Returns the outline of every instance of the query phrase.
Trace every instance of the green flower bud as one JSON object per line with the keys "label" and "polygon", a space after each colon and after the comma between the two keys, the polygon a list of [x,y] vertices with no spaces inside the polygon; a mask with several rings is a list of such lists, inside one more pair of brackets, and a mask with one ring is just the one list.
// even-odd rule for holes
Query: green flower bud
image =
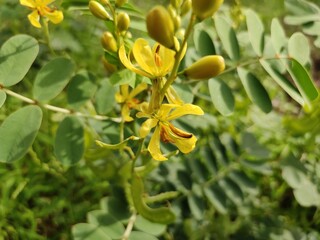
{"label": "green flower bud", "polygon": [[181,10],[180,15],[183,16],[189,12],[191,8],[192,4],[192,1],[190,0],[185,0],[182,5],[181,8]]}
{"label": "green flower bud", "polygon": [[120,12],[117,16],[117,27],[120,32],[127,31],[129,27],[130,23],[130,18],[128,14],[124,12]]}
{"label": "green flower bud", "polygon": [[104,20],[108,20],[110,19],[110,15],[109,14],[101,4],[96,1],[91,0],[89,3],[89,9],[94,16],[100,19]]}
{"label": "green flower bud", "polygon": [[178,9],[181,3],[181,0],[170,0],[170,4],[175,8],[177,9],[177,7]]}
{"label": "green flower bud", "polygon": [[124,5],[127,1],[128,0],[117,0],[115,1],[116,7],[120,7]]}
{"label": "green flower bud", "polygon": [[105,50],[106,49],[107,51],[116,52],[118,50],[117,43],[114,37],[111,32],[104,32],[101,38],[101,43]]}
{"label": "green flower bud", "polygon": [[147,15],[146,21],[148,33],[152,38],[164,46],[168,48],[173,48],[174,46],[174,24],[172,19],[168,11],[162,6],[158,5],[151,9]]}
{"label": "green flower bud", "polygon": [[197,16],[201,20],[211,16],[215,13],[223,2],[225,0],[192,0],[192,7],[193,11]]}
{"label": "green flower bud", "polygon": [[216,55],[210,55],[202,58],[197,61],[190,66],[182,72],[189,78],[196,79],[208,79],[216,76],[223,72],[225,68],[225,64],[224,59],[222,56]]}

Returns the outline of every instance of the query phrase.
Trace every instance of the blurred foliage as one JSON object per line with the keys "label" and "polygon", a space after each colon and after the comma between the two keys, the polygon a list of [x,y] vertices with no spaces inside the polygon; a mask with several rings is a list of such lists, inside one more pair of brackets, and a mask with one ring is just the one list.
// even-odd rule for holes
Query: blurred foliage
{"label": "blurred foliage", "polygon": [[[187,117],[175,121],[176,125],[196,134],[199,140],[196,148],[191,154],[172,156],[169,161],[161,163],[149,161],[146,153],[142,152],[140,161],[151,169],[144,182],[144,186],[150,195],[144,194],[142,199],[152,207],[162,206],[161,193],[171,193],[172,197],[164,198],[166,204],[172,208],[177,217],[175,223],[167,225],[150,221],[138,215],[134,222],[131,239],[288,239],[319,239],[320,217],[320,123],[319,96],[316,100],[308,87],[295,88],[299,84],[294,78],[298,74],[310,71],[319,87],[319,26],[320,6],[318,1],[295,0],[254,2],[245,0],[229,0],[214,18],[196,24],[183,65],[187,66],[200,57],[210,54],[221,54],[226,57],[227,71],[218,78],[207,81],[183,83],[184,79],[179,79],[177,90],[184,100],[202,106],[206,113],[202,118]],[[94,138],[109,143],[119,142],[119,124],[111,119],[99,119],[69,116],[45,109],[43,113],[42,122],[37,138],[21,160],[0,165],[0,239],[84,239],[83,235],[92,234],[90,239],[120,239],[131,218],[130,207],[123,184],[127,179],[131,167],[126,164],[126,156],[110,150],[101,151],[92,144]],[[88,0],[69,0],[61,1],[66,19],[61,24],[50,28],[53,48],[74,62],[53,62],[50,56],[41,31],[33,28],[25,19],[28,11],[14,1],[4,0],[0,12],[1,25],[0,46],[16,34],[28,34],[39,40],[39,54],[23,81],[15,85],[11,89],[28,97],[48,101],[53,105],[81,112],[85,115],[105,114],[116,119],[119,110],[113,97],[120,81],[133,76],[125,72],[108,77],[101,63],[103,51],[99,41],[105,25],[94,18],[87,9]],[[40,81],[51,81],[54,76],[47,80],[38,76],[46,64],[69,64],[70,68],[75,64],[75,72],[70,83],[62,80],[61,85],[43,89]],[[140,12],[146,12],[155,2],[137,1],[125,9],[132,17],[132,36],[146,35]],[[8,95],[0,109],[0,119],[3,123],[11,113],[26,106],[19,100]],[[277,53],[297,57],[301,64],[295,69],[287,68],[280,59],[262,62]],[[70,134],[71,129],[77,138],[70,145],[80,156],[73,154],[64,161],[58,152],[70,147],[64,141]],[[132,135],[132,129],[138,129],[139,123],[131,123],[124,129],[126,136]],[[292,83],[293,88],[281,86],[280,81]],[[280,76],[277,82],[270,73],[276,71]],[[133,150],[137,149],[139,144],[132,140]],[[259,92],[249,89],[252,82]],[[169,152],[175,150],[169,145],[164,145]],[[307,75],[298,75],[308,81]],[[263,38],[263,44],[256,42]],[[248,9],[255,9],[248,14]],[[280,28],[274,27],[279,22]],[[301,35],[293,34],[302,31]]]}

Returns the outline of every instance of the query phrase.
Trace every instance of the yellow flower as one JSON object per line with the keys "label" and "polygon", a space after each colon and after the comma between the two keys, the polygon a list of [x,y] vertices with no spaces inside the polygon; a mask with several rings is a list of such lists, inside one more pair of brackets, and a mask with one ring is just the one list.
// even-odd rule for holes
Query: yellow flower
{"label": "yellow flower", "polygon": [[129,86],[130,85],[126,84],[120,86],[120,92],[116,93],[115,99],[116,98],[117,103],[122,103],[121,114],[124,120],[124,121],[128,122],[133,121],[133,119],[130,115],[130,109],[133,109],[137,107],[140,102],[135,96],[137,95],[147,88],[147,84],[145,83],[141,83],[129,93]]}
{"label": "yellow flower", "polygon": [[56,0],[20,0],[20,4],[29,7],[32,11],[32,13],[28,15],[28,18],[30,22],[34,27],[41,28],[40,19],[40,17],[44,17],[46,18],[55,24],[56,24],[60,23],[63,19],[63,14],[62,12],[48,6],[50,4]]}
{"label": "yellow flower", "polygon": [[173,67],[175,59],[175,52],[157,43],[151,48],[148,43],[145,39],[140,38],[135,41],[132,51],[133,56],[138,66],[136,66],[131,62],[130,58],[130,54],[127,56],[124,45],[121,46],[119,50],[119,57],[124,66],[128,69],[138,74],[152,79],[156,78],[163,77],[171,71]]}
{"label": "yellow flower", "polygon": [[140,129],[140,137],[144,138],[148,135],[151,129],[155,127],[155,129],[148,146],[148,150],[153,158],[160,161],[167,160],[167,159],[162,153],[160,147],[160,140],[165,143],[169,142],[177,146],[180,151],[184,153],[189,153],[194,149],[197,139],[193,134],[186,132],[175,127],[170,121],[180,117],[187,114],[200,115],[204,114],[201,108],[195,105],[191,104],[178,105],[174,104],[162,104],[160,108],[157,113],[153,114],[148,113],[143,110],[137,114],[137,117],[149,117],[142,125]]}

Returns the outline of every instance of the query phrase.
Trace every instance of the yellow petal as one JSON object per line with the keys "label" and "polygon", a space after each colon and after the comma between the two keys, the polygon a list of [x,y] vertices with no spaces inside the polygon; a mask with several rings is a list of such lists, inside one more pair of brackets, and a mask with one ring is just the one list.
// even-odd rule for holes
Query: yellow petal
{"label": "yellow petal", "polygon": [[185,104],[180,106],[179,106],[174,109],[169,115],[167,118],[168,121],[175,119],[181,116],[190,114],[193,115],[203,115],[204,113],[202,109],[199,106],[191,104]]}
{"label": "yellow petal", "polygon": [[139,134],[140,132],[140,137],[143,138],[144,138],[148,135],[152,128],[153,128],[157,125],[158,121],[157,119],[150,119],[152,118],[148,119],[141,125],[140,131]]}
{"label": "yellow petal", "polygon": [[133,89],[130,93],[128,97],[129,98],[131,99],[132,98],[139,94],[141,92],[145,90],[145,88],[146,90],[148,86],[147,83],[142,83],[140,84]]}
{"label": "yellow petal", "polygon": [[45,15],[52,23],[56,24],[60,23],[63,19],[63,15],[62,11],[54,11],[52,12],[46,12]]}
{"label": "yellow petal", "polygon": [[172,104],[183,105],[184,103],[181,98],[180,98],[178,94],[172,86],[170,86],[167,90],[166,95],[166,99],[167,97],[168,102]]}
{"label": "yellow petal", "polygon": [[30,7],[31,8],[35,8],[36,6],[35,2],[32,0],[20,0],[20,4],[24,6]]}
{"label": "yellow petal", "polygon": [[194,149],[197,139],[193,134],[192,137],[188,138],[183,138],[179,137],[175,139],[175,143],[174,143],[178,148],[181,152],[185,153],[189,153],[190,152]]}
{"label": "yellow petal", "polygon": [[117,92],[115,95],[115,99],[117,103],[122,103],[127,99],[122,95],[120,93],[120,92]]}
{"label": "yellow petal", "polygon": [[28,18],[30,22],[34,27],[41,28],[40,19],[40,17],[37,11],[36,10],[34,11],[30,14],[29,13]]}
{"label": "yellow petal", "polygon": [[156,160],[161,161],[167,160],[167,158],[161,153],[160,146],[160,128],[158,127],[157,126],[152,136],[148,146],[148,150],[153,158]]}
{"label": "yellow petal", "polygon": [[153,56],[156,52],[157,48],[159,48],[158,54],[159,54],[161,61],[161,65],[162,66],[158,67],[158,75],[160,76],[164,76],[169,72],[172,70],[174,63],[175,59],[175,53],[174,51],[163,46],[158,43],[153,47]]}
{"label": "yellow petal", "polygon": [[128,69],[140,75],[150,78],[153,76],[146,72],[141,70],[141,69],[135,67],[128,58],[126,54],[125,48],[123,44],[119,49],[119,57],[123,65]]}
{"label": "yellow petal", "polygon": [[121,113],[123,118],[125,122],[130,122],[134,120],[130,115],[130,110],[127,104],[125,104],[122,106]]}
{"label": "yellow petal", "polygon": [[42,0],[43,4],[48,5],[55,1],[56,0]]}
{"label": "yellow petal", "polygon": [[157,67],[155,61],[155,57],[148,43],[145,39],[140,38],[135,41],[135,42],[133,46],[133,54],[135,59],[140,67],[145,71],[153,76],[157,76]]}
{"label": "yellow petal", "polygon": [[179,105],[173,104],[162,104],[157,114],[160,119],[164,121],[166,121],[169,114],[174,108],[179,107]]}

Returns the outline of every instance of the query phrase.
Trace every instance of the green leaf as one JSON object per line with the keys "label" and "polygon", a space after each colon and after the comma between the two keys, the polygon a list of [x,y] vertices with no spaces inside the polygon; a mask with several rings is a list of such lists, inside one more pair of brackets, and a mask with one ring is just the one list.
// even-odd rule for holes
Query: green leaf
{"label": "green leaf", "polygon": [[74,64],[69,58],[60,57],[52,60],[42,67],[38,73],[35,80],[33,90],[33,95],[35,99],[41,102],[45,102],[50,100],[54,98],[63,90],[70,80],[75,68]]}
{"label": "green leaf", "polygon": [[299,32],[295,32],[290,38],[288,44],[288,50],[289,56],[295,59],[303,65],[305,66],[309,61],[310,59],[310,49],[309,42],[305,35]]}
{"label": "green leaf", "polygon": [[237,68],[237,69],[239,76],[246,91],[250,100],[260,108],[263,112],[268,113],[272,110],[272,103],[268,94],[268,93],[257,77],[251,73],[244,69],[240,67]]}
{"label": "green leaf", "polygon": [[245,14],[246,16],[246,21],[248,29],[249,39],[255,52],[258,56],[262,56],[264,47],[264,27],[262,22],[259,17],[253,10],[249,9],[250,10],[247,10]]}
{"label": "green leaf", "polygon": [[288,66],[288,71],[299,90],[306,104],[309,105],[311,101],[315,100],[318,96],[318,91],[315,86],[309,74],[305,68],[295,59],[292,58],[291,60],[290,58],[291,66]]}
{"label": "green leaf", "polygon": [[319,14],[308,14],[310,15],[296,16],[287,16],[284,18],[284,22],[290,25],[300,25],[311,22],[319,21],[320,19]]}
{"label": "green leaf", "polygon": [[130,215],[129,207],[124,198],[123,197],[118,199],[119,198],[111,197],[106,197],[102,199],[101,198],[100,205],[103,210],[104,211],[108,213],[120,221],[129,219],[131,214]]}
{"label": "green leaf", "polygon": [[41,109],[37,106],[28,106],[20,109],[8,116],[2,124],[0,128],[0,162],[10,163],[17,160],[21,159],[27,152],[29,148],[32,144],[36,136],[41,125],[42,117],[42,113]]}
{"label": "green leaf", "polygon": [[219,186],[215,185],[213,186],[204,188],[204,193],[206,197],[207,197],[209,201],[216,209],[219,213],[223,214],[227,214],[227,203],[226,196],[224,192]]}
{"label": "green leaf", "polygon": [[112,238],[107,235],[100,227],[93,224],[84,223],[80,223],[73,226],[72,229],[73,240],[95,240],[99,239],[108,240],[112,240]]}
{"label": "green leaf", "polygon": [[277,18],[275,18],[272,20],[271,27],[271,38],[272,44],[277,54],[281,53],[287,44],[287,40],[285,32],[281,24]]}
{"label": "green leaf", "polygon": [[57,130],[55,141],[54,150],[55,155],[59,161],[66,165],[71,165],[76,163],[81,160],[84,152],[84,132],[83,127],[81,123],[77,117],[72,116],[68,116],[61,122]]}
{"label": "green leaf", "polygon": [[111,85],[109,81],[109,79],[103,79],[105,80],[101,81],[101,85],[97,92],[96,91],[95,99],[95,103],[96,109],[99,114],[106,114],[110,112],[113,108],[115,103],[115,94],[116,92],[114,86]]}
{"label": "green leaf", "polygon": [[213,78],[208,81],[208,85],[210,94],[212,101],[216,108],[222,115],[227,116],[233,113],[235,104],[234,95],[233,97],[232,91],[227,84],[220,80],[220,79]]}
{"label": "green leaf", "polygon": [[159,239],[149,234],[143,232],[133,231],[132,231],[129,236],[128,240],[157,240]]}
{"label": "green leaf", "polygon": [[315,184],[309,181],[305,181],[299,188],[294,189],[293,193],[297,201],[301,206],[306,207],[316,206],[320,206],[320,194]]}
{"label": "green leaf", "polygon": [[139,230],[144,232],[155,236],[159,236],[165,232],[167,225],[152,222],[144,218],[140,215],[138,215],[135,222],[134,227]]}
{"label": "green leaf", "polygon": [[[272,77],[283,90],[296,101],[301,105],[304,105],[304,101],[302,97],[298,91],[292,83],[279,72],[279,71],[272,67],[271,63],[268,62],[268,61],[261,59],[260,58],[260,63],[268,74]],[[280,60],[273,60],[276,61],[282,61]]]}
{"label": "green leaf", "polygon": [[197,220],[202,220],[205,210],[205,204],[203,198],[198,196],[194,194],[189,194],[187,198],[188,200],[188,204],[193,217],[194,218]]}
{"label": "green leaf", "polygon": [[68,86],[67,92],[68,102],[74,109],[78,109],[82,106],[89,100],[92,98],[97,88],[96,84],[94,83],[95,79],[93,75],[85,71],[81,71],[83,72],[79,73],[73,77],[69,85]]}
{"label": "green leaf", "polygon": [[124,226],[116,219],[107,213],[101,210],[96,210],[88,213],[87,217],[88,221],[88,223],[93,224],[97,226],[107,235],[113,239],[116,239],[121,238],[125,230]]}
{"label": "green leaf", "polygon": [[225,50],[228,55],[232,60],[237,61],[240,59],[240,49],[238,41],[234,30],[225,18],[220,17],[216,17],[215,20],[215,24],[217,33]]}
{"label": "green leaf", "polygon": [[2,107],[6,100],[6,93],[2,90],[0,90],[0,109]]}
{"label": "green leaf", "polygon": [[124,84],[128,84],[132,87],[134,87],[136,80],[136,74],[130,70],[128,69],[123,69],[125,70],[118,71],[113,74],[110,78],[109,80],[112,85],[116,86]]}
{"label": "green leaf", "polygon": [[255,136],[255,135],[252,134],[248,132],[243,132],[241,135],[241,148],[245,150],[245,152],[251,156],[254,156],[255,159],[265,159],[270,158],[271,153],[267,148],[260,144]]}
{"label": "green leaf", "polygon": [[228,197],[235,205],[240,206],[241,206],[244,200],[244,196],[242,191],[238,184],[231,179],[229,178],[224,178],[219,181],[219,183],[220,187],[225,190],[225,193]]}
{"label": "green leaf", "polygon": [[253,194],[257,194],[258,192],[258,190],[256,182],[249,178],[244,172],[237,170],[231,172],[229,172],[231,173],[227,176],[231,179],[238,184],[238,186],[243,190],[241,191],[249,193]]}
{"label": "green leaf", "polygon": [[37,40],[30,36],[26,35],[15,35],[6,41],[2,46],[0,50],[0,82],[3,86],[8,87],[16,84],[22,80],[29,70],[32,64],[36,58],[39,51],[39,46]]}
{"label": "green leaf", "polygon": [[211,37],[205,30],[197,28],[199,30],[195,30],[194,35],[194,41],[195,47],[197,51],[200,56],[213,55],[217,54],[216,53],[215,48],[213,41]]}

